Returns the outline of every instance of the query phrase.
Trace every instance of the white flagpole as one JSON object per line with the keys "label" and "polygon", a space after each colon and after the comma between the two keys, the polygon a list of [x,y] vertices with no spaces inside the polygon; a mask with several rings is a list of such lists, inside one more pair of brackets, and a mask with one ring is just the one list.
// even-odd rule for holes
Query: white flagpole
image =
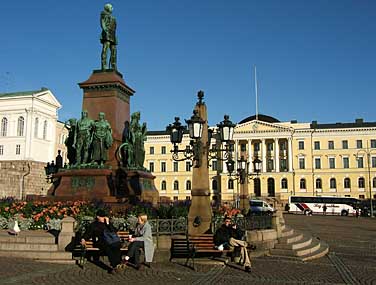
{"label": "white flagpole", "polygon": [[254,66],[255,74],[255,92],[256,108],[256,120],[258,120],[258,89],[257,78],[257,74],[256,65]]}

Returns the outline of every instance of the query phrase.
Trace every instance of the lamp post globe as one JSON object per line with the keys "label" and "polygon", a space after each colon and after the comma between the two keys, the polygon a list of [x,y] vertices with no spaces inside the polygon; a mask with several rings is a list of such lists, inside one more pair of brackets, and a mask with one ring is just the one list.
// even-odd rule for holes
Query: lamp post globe
{"label": "lamp post globe", "polygon": [[224,116],[224,121],[223,121],[216,125],[219,129],[220,138],[221,142],[228,142],[232,140],[234,131],[235,124],[234,124],[229,120],[229,116],[227,115]]}
{"label": "lamp post globe", "polygon": [[170,134],[170,139],[171,143],[176,144],[178,144],[182,142],[183,134],[186,129],[186,127],[182,126],[179,120],[181,119],[179,117],[175,117],[175,122],[172,124],[168,125],[166,129]]}
{"label": "lamp post globe", "polygon": [[261,168],[262,162],[257,156],[253,161],[252,164],[253,162],[254,169],[256,173],[260,173],[261,172]]}
{"label": "lamp post globe", "polygon": [[198,114],[198,111],[194,109],[193,114],[189,120],[186,120],[187,126],[188,124],[189,135],[191,139],[199,140],[202,136],[203,126],[205,122],[201,118]]}

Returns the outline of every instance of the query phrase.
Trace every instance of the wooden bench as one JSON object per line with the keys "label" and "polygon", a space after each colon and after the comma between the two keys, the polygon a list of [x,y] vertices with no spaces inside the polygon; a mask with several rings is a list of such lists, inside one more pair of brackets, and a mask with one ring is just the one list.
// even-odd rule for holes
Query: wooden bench
{"label": "wooden bench", "polygon": [[191,235],[184,237],[171,237],[170,259],[170,263],[174,258],[186,258],[185,266],[188,266],[189,260],[192,260],[193,268],[195,271],[195,266],[194,262],[195,258],[204,257],[217,258],[227,254],[233,250],[218,250],[215,246],[213,239],[213,234],[202,234],[200,235]]}
{"label": "wooden bench", "polygon": [[[93,242],[92,240],[87,240],[85,244],[85,246],[80,245],[80,244],[76,246],[73,250],[73,255],[79,255],[78,264],[83,267],[86,263],[88,259],[89,259],[94,255],[99,254],[100,249],[96,247],[94,247]],[[125,231],[118,231],[117,234],[119,236],[122,245],[120,250],[123,253],[127,252],[128,250],[127,242],[129,238],[129,232]]]}

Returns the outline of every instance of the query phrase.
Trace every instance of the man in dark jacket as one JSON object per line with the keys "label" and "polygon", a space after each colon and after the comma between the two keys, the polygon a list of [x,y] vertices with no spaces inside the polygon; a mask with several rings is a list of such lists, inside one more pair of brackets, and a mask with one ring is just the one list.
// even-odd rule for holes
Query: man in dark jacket
{"label": "man in dark jacket", "polygon": [[225,218],[224,223],[219,229],[215,232],[213,240],[215,245],[220,249],[229,249],[230,246],[235,247],[240,247],[240,263],[244,265],[245,271],[250,272],[251,270],[251,262],[248,254],[247,247],[247,242],[242,240],[241,239],[241,235],[239,230],[237,229],[235,223],[233,226],[231,223],[231,218]]}
{"label": "man in dark jacket", "polygon": [[91,239],[93,242],[93,246],[98,248],[107,255],[110,263],[111,267],[110,273],[115,273],[122,269],[121,262],[121,250],[120,252],[121,245],[120,241],[110,244],[107,243],[104,238],[104,231],[116,232],[116,230],[110,222],[103,209],[98,209],[97,214],[96,221],[92,222],[89,226],[88,230],[84,234],[81,240],[81,245],[85,246],[87,240]]}

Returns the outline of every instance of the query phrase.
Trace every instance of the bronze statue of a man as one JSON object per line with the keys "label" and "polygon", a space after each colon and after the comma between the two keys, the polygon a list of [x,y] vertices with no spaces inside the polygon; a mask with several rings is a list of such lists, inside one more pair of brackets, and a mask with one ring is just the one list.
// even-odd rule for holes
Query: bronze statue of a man
{"label": "bronze statue of a man", "polygon": [[106,119],[105,121],[105,113],[101,112],[98,115],[98,120],[94,122],[94,130],[92,144],[93,149],[92,158],[92,162],[97,164],[102,165],[108,160],[108,150],[112,145],[113,141],[112,134],[112,130],[110,125]]}
{"label": "bronze statue of a man", "polygon": [[76,165],[85,164],[88,162],[89,150],[92,140],[92,134],[94,123],[94,121],[88,118],[88,112],[84,109],[81,114],[81,119],[77,121],[76,126],[75,138],[75,142],[73,146],[76,150]]}
{"label": "bronze statue of a man", "polygon": [[76,134],[76,130],[77,120],[73,118],[72,118],[65,122],[65,123],[64,127],[68,129],[68,135],[64,142],[67,148],[67,157],[69,161],[69,165],[71,166],[76,164],[76,150],[74,146],[75,144]]}
{"label": "bronze statue of a man", "polygon": [[110,56],[109,65],[111,69],[117,70],[116,61],[117,51],[116,44],[117,46],[116,29],[116,20],[112,13],[113,8],[111,4],[107,3],[104,7],[104,9],[101,13],[100,18],[100,22],[102,30],[100,41],[102,43],[101,64],[101,69],[103,70],[108,69],[107,60],[107,56],[108,50],[109,48],[111,53]]}

